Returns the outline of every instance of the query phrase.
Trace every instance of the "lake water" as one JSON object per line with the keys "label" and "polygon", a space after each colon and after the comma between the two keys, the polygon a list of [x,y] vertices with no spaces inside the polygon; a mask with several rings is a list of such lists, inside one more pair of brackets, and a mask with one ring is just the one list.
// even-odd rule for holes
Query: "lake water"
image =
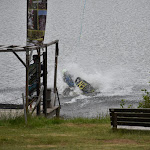
{"label": "lake water", "polygon": [[[58,39],[59,39],[59,50],[60,48],[58,67],[58,80],[57,84],[60,95],[67,86],[62,79],[62,71],[65,67],[72,75],[75,80],[78,76],[84,79],[93,85],[101,93],[94,96],[84,96],[76,89],[78,96],[65,98],[60,96],[62,105],[61,114],[66,117],[81,116],[94,117],[107,112],[110,107],[120,107],[121,99],[126,99],[126,106],[130,105],[137,106],[142,97],[141,89],[145,88],[149,89],[149,83],[150,47],[150,1],[146,0],[94,0],[90,1],[78,0],[59,0],[61,1],[54,0],[52,1],[48,1],[48,12],[46,30],[45,43]],[[26,45],[26,0],[1,0],[0,11],[0,20],[1,24],[0,29],[0,45]],[[0,53],[0,101],[7,103],[22,103],[21,97],[21,93],[25,91],[25,68],[12,53]],[[54,46],[48,48],[48,87],[53,87],[54,59]],[[24,53],[19,53],[20,57],[25,61],[25,57]]]}

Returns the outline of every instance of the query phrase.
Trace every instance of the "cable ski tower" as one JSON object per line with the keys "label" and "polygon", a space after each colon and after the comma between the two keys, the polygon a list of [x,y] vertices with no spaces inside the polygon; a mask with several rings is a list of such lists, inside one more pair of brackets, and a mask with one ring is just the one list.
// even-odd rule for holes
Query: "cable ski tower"
{"label": "cable ski tower", "polygon": [[[11,105],[0,105],[0,108],[7,109],[19,109],[24,108],[24,110],[25,114],[29,113],[33,114],[35,110],[37,115],[43,114],[49,117],[54,112],[57,117],[59,116],[60,108],[60,103],[58,95],[57,84],[57,67],[58,63],[59,47],[59,40],[57,40],[44,44],[44,39],[46,26],[47,8],[47,0],[27,0],[27,42],[26,46],[10,45],[11,46],[0,45],[0,52],[10,52],[14,54],[23,65],[24,66],[26,71],[25,94],[22,94],[22,95],[24,102],[24,107],[23,106],[15,105],[17,106]],[[55,45],[55,54],[54,77],[54,81],[51,81],[55,84],[54,85],[53,89],[48,89],[47,86],[47,76],[48,78],[47,65],[48,61],[47,60],[47,55],[48,47],[52,45]],[[26,56],[25,63],[18,54],[18,52],[25,52]],[[56,102],[58,99],[58,106],[56,106]],[[53,98],[51,98],[51,94],[53,94]],[[31,106],[33,107],[31,110]]]}

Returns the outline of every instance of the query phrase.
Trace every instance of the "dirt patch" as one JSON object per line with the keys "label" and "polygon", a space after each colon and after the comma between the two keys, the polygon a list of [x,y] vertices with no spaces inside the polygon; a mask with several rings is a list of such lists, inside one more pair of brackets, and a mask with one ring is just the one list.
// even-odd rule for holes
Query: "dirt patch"
{"label": "dirt patch", "polygon": [[110,143],[111,144],[138,144],[136,141],[127,139],[115,139],[111,140],[106,140],[103,142],[108,144]]}
{"label": "dirt patch", "polygon": [[[47,136],[56,136],[65,137],[70,136],[68,137],[75,136],[74,134],[70,135],[72,134],[66,134],[52,133],[48,133],[44,135]],[[30,136],[39,137],[43,135],[44,134],[30,134]]]}
{"label": "dirt patch", "polygon": [[99,125],[91,124],[78,124],[68,123],[66,124],[65,125],[65,126],[72,127],[94,127]]}
{"label": "dirt patch", "polygon": [[53,133],[48,135],[55,136],[67,137],[70,136],[68,137],[75,136],[74,134],[70,135],[72,134],[61,134],[57,133]]}
{"label": "dirt patch", "polygon": [[27,148],[56,148],[58,146],[54,145],[27,145]]}

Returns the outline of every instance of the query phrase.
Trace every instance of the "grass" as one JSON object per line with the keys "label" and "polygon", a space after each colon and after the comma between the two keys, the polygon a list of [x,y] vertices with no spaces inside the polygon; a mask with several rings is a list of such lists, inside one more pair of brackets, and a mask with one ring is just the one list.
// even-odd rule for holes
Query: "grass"
{"label": "grass", "polygon": [[6,119],[0,120],[0,150],[59,150],[116,150],[150,150],[150,131],[130,130],[120,129],[115,131],[111,129],[110,122],[108,117],[102,118],[91,119],[85,118],[78,118],[63,120],[65,119],[47,119],[43,117],[34,117],[28,116],[28,125],[25,125],[23,117],[17,117],[14,119]]}

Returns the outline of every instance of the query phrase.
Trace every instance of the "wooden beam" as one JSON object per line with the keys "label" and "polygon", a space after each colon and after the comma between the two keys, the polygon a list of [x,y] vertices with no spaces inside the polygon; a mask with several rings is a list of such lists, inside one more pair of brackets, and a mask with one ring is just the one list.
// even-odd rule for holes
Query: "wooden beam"
{"label": "wooden beam", "polygon": [[[9,49],[5,50],[3,49],[1,50],[0,51],[1,52],[11,52],[13,51]],[[25,52],[25,50],[21,49],[16,50],[14,49],[15,52]]]}
{"label": "wooden beam", "polygon": [[35,109],[36,109],[39,104],[41,100],[41,95],[42,97],[44,87],[42,85],[41,89],[38,99],[35,106],[34,107],[31,113],[32,115]]}
{"label": "wooden beam", "polygon": [[23,105],[9,104],[0,104],[0,109],[23,109]]}
{"label": "wooden beam", "polygon": [[26,67],[26,64],[24,62],[16,52],[12,49],[12,51],[17,58],[19,59],[22,64]]}
{"label": "wooden beam", "polygon": [[0,45],[0,52],[12,52],[12,48],[14,52],[26,52],[25,48],[26,50],[26,48],[30,51],[39,49],[41,47],[46,47],[50,46],[59,42],[59,40],[56,40],[42,45],[40,46],[24,46],[10,45]]}
{"label": "wooden beam", "polygon": [[137,108],[139,109],[129,108],[130,109],[126,108],[120,108],[122,109],[118,108],[111,108],[109,109],[111,113],[112,112],[114,111],[117,112],[137,112],[150,113],[150,108]]}
{"label": "wooden beam", "polygon": [[56,41],[49,42],[51,43],[43,44],[44,48],[46,45],[47,47],[51,45],[55,44],[59,42],[59,40],[54,40]]}

